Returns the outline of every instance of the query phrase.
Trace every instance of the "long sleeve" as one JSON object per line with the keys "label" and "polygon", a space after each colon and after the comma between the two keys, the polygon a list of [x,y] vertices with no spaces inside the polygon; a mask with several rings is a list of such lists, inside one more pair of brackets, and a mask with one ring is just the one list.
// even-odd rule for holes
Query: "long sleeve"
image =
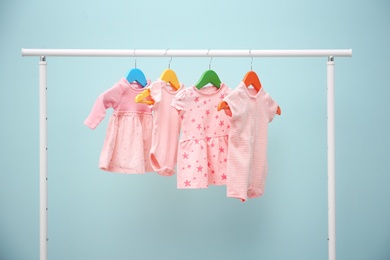
{"label": "long sleeve", "polygon": [[99,96],[96,100],[92,109],[88,117],[85,119],[84,124],[91,128],[91,129],[95,129],[99,123],[103,120],[106,114],[106,109],[109,108],[113,108],[115,109],[118,105],[120,101],[123,92],[123,88],[119,82],[112,87],[106,91],[99,95]]}

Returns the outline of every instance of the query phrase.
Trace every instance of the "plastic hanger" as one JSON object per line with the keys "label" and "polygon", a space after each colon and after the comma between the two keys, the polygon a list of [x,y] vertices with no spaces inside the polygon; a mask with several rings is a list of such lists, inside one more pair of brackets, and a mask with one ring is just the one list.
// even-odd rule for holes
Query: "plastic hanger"
{"label": "plastic hanger", "polygon": [[[256,90],[258,93],[262,87],[260,80],[258,76],[255,72],[251,70],[244,76],[243,80],[242,80],[246,87],[248,87],[252,85]],[[231,115],[230,107],[229,106],[226,101],[220,101],[217,107],[218,112],[219,111],[223,109],[224,109],[226,114]],[[276,114],[281,115],[281,110],[279,106],[278,107],[276,113]]]}
{"label": "plastic hanger", "polygon": [[[180,84],[177,77],[176,73],[172,70],[171,69],[167,69],[161,74],[160,79],[162,80],[169,83],[175,90],[178,90],[180,88]],[[146,98],[150,96],[150,92],[149,88],[147,88],[144,90],[139,94],[135,97],[135,102],[140,103],[144,103],[149,105],[154,104],[154,100],[152,98],[148,99]]]}
{"label": "plastic hanger", "polygon": [[147,88],[140,93],[141,94],[136,95],[135,100],[135,102],[139,103],[143,103],[149,105],[154,104],[154,101],[151,97],[149,100],[145,98],[150,97],[150,90],[151,89]]}
{"label": "plastic hanger", "polygon": [[175,90],[178,90],[180,88],[180,84],[176,74],[174,71],[169,68],[165,70],[164,70],[160,77],[160,79],[164,81],[169,83]]}
{"label": "plastic hanger", "polygon": [[197,89],[200,89],[210,83],[217,88],[219,88],[221,84],[221,81],[218,76],[216,72],[210,69],[203,73],[199,80],[195,85]]}
{"label": "plastic hanger", "polygon": [[[202,75],[199,80],[195,85],[196,89],[200,89],[210,83],[214,86],[219,89],[221,84],[221,81],[215,71],[211,70],[211,68],[212,56],[209,63],[209,70],[206,70]],[[208,49],[207,56],[209,52],[209,50]]]}
{"label": "plastic hanger", "polygon": [[[172,70],[170,68],[170,63],[169,61],[168,69],[164,70],[160,77],[160,79],[164,81],[169,83],[176,91],[180,88],[180,84],[177,77],[176,73]],[[148,87],[139,94],[135,97],[135,102],[140,103],[144,103],[149,105],[154,104],[154,101],[150,96],[150,90]],[[150,97],[149,99],[146,98]]]}
{"label": "plastic hanger", "polygon": [[129,83],[136,81],[137,82],[144,87],[147,85],[147,81],[145,76],[143,72],[139,69],[138,68],[134,68],[130,70],[129,70],[125,77]]}
{"label": "plastic hanger", "polygon": [[262,86],[258,76],[255,72],[251,70],[244,76],[243,81],[246,87],[248,87],[252,85],[256,90],[258,92],[261,88]]}

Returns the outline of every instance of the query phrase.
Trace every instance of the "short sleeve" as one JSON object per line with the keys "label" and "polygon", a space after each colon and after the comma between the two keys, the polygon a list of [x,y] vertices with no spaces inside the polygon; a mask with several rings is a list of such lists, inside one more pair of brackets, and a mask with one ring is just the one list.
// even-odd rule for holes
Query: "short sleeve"
{"label": "short sleeve", "polygon": [[276,100],[275,102],[269,94],[268,97],[268,110],[269,118],[269,122],[272,122],[273,118],[274,118],[277,111],[278,105],[276,102]]}
{"label": "short sleeve", "polygon": [[159,103],[160,102],[162,97],[161,88],[162,88],[161,83],[160,81],[156,81],[152,83],[151,84],[149,87],[150,92],[150,96],[151,96],[155,103]]}
{"label": "short sleeve", "polygon": [[240,106],[241,106],[240,102],[241,98],[240,99],[241,92],[239,87],[231,91],[229,89],[229,94],[225,97],[223,98],[223,102],[224,101],[228,104],[229,108],[224,110],[226,114],[227,115],[232,118],[236,117],[240,110]]}
{"label": "short sleeve", "polygon": [[172,108],[173,107],[180,112],[185,109],[185,107],[188,101],[187,89],[183,89],[176,94],[171,103]]}

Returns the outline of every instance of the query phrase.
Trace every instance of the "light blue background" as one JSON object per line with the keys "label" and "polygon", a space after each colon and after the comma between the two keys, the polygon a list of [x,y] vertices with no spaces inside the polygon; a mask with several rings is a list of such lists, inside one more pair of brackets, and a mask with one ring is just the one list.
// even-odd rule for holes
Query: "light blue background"
{"label": "light blue background", "polygon": [[[0,259],[39,259],[39,148],[38,57],[21,57],[21,48],[190,49],[353,49],[353,58],[336,58],[336,141],[337,259],[390,259],[390,161],[389,157],[390,133],[389,99],[390,95],[390,1],[244,1],[59,1],[1,1],[0,5],[0,120]],[[109,116],[93,132],[83,124],[97,96],[112,85],[134,65],[134,58],[48,58],[49,230],[49,259],[292,259],[327,259],[327,165],[326,130],[326,58],[254,58],[252,67],[259,75],[264,87],[282,107],[282,115],[270,123],[268,141],[269,174],[265,196],[244,203],[225,197],[225,187],[213,187],[203,190],[176,190],[176,177],[162,177],[152,173],[131,176],[102,172],[97,166]],[[213,58],[211,66],[225,83],[234,89],[250,67],[250,58]],[[194,84],[210,63],[207,58],[173,58],[171,67],[186,86]],[[137,65],[154,81],[167,66],[169,58],[137,58]]]}

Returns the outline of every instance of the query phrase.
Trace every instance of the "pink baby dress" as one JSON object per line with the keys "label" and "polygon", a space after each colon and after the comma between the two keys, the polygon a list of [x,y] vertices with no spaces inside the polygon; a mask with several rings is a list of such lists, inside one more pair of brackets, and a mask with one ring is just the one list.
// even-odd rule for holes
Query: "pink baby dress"
{"label": "pink baby dress", "polygon": [[172,102],[172,106],[178,110],[182,121],[182,134],[179,142],[177,162],[177,187],[185,189],[196,188],[205,188],[209,185],[225,185],[227,178],[227,158],[228,150],[229,118],[221,111],[217,111],[217,106],[220,101],[230,93],[230,89],[222,82],[219,89],[213,86],[207,86],[198,90],[195,86],[181,91],[176,95]]}
{"label": "pink baby dress", "polygon": [[174,174],[177,160],[177,150],[180,133],[181,121],[180,115],[177,112],[171,105],[172,100],[180,90],[184,89],[184,85],[182,83],[179,89],[175,90],[166,82],[162,80],[158,80],[149,85],[150,95],[154,101],[154,103],[151,107],[153,112],[153,121],[152,144],[150,154],[150,160],[152,168],[159,174],[163,176],[170,176]]}
{"label": "pink baby dress", "polygon": [[266,155],[267,143],[268,123],[272,121],[276,113],[278,105],[262,87],[258,92],[252,88],[247,88],[242,81],[237,88],[223,99],[229,105],[231,113],[230,124],[228,161],[227,168],[228,168],[227,191],[227,196],[237,198],[243,201],[263,195],[266,178],[268,169]]}
{"label": "pink baby dress", "polygon": [[144,90],[140,84],[136,83],[129,83],[124,77],[117,82],[111,88],[101,94],[97,99],[89,115],[85,120],[84,124],[93,129],[102,121],[106,114],[106,109],[111,108],[114,110],[109,122],[104,143],[99,162],[99,167],[103,170],[111,172],[140,174],[153,171],[149,161],[149,155],[151,144],[152,129],[153,125],[151,109],[145,104],[135,103],[135,96]]}

